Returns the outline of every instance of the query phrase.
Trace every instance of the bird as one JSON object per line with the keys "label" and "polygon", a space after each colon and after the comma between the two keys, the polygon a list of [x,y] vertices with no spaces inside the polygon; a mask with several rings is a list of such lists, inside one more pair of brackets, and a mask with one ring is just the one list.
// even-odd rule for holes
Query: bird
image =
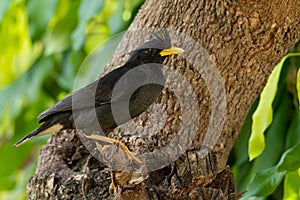
{"label": "bird", "polygon": [[[165,79],[162,70],[164,60],[169,56],[180,54],[184,52],[183,48],[176,47],[171,45],[171,40],[168,31],[164,31],[160,33],[152,33],[149,40],[134,50],[127,61],[122,66],[115,69],[100,78],[60,100],[52,107],[41,113],[38,118],[41,125],[16,143],[15,146],[19,146],[25,142],[35,137],[68,129],[80,129],[85,132],[99,131],[100,128],[106,137],[110,131],[111,131],[119,125],[124,123],[142,114],[157,98],[161,93],[164,87]],[[125,151],[129,151],[126,146],[120,143]],[[106,139],[107,142],[115,142],[115,139]]]}

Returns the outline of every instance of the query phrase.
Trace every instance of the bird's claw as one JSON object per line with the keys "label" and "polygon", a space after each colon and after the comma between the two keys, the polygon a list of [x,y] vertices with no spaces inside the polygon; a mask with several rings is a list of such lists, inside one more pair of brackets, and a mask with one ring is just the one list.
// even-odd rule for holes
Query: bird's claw
{"label": "bird's claw", "polygon": [[[143,162],[133,154],[124,143],[119,140],[116,139],[103,136],[94,134],[89,135],[83,134],[86,138],[91,139],[92,139],[109,143],[117,143],[121,149],[125,152],[129,159],[133,159],[135,162],[139,163],[139,164]],[[109,147],[106,145],[102,146],[101,144],[97,143],[96,144],[98,149],[104,151]]]}

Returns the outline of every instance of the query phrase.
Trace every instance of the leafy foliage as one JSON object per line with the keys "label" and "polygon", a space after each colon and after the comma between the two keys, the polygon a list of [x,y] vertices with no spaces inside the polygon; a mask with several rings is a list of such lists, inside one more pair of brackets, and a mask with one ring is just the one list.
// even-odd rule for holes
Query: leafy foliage
{"label": "leafy foliage", "polygon": [[68,0],[61,1],[55,0],[2,0],[0,8],[0,40],[1,46],[0,55],[0,152],[1,162],[6,164],[0,165],[0,199],[25,199],[26,182],[33,173],[36,165],[36,158],[42,143],[49,137],[39,138],[17,148],[13,147],[13,143],[37,127],[36,116],[72,90],[74,79],[81,63],[92,49],[112,35],[125,30],[132,20],[143,0],[115,0],[111,1],[97,0],[82,0],[78,1]]}
{"label": "leafy foliage", "polygon": [[[300,62],[299,53],[292,53],[300,50],[298,44],[276,67],[261,95],[253,105],[249,112],[231,156],[232,167],[235,175],[237,188],[239,192],[246,192],[242,199],[249,199],[253,198],[266,199],[299,199],[300,185],[300,177],[298,172],[300,168],[300,161],[299,157],[300,147],[300,122],[299,99],[299,72]],[[253,127],[264,139],[260,141],[253,139]],[[249,155],[245,152],[249,148]],[[251,162],[248,161],[248,155],[250,158]],[[275,99],[271,97],[275,94]],[[257,151],[251,151],[256,148]],[[259,146],[256,142],[260,142]],[[264,125],[259,127],[263,123]]]}
{"label": "leafy foliage", "polygon": [[[273,114],[272,103],[276,95],[278,82],[279,82],[280,74],[283,64],[287,58],[294,56],[300,56],[300,53],[296,53],[292,54],[290,53],[283,58],[275,67],[269,78],[267,83],[262,92],[260,96],[259,103],[255,111],[252,116],[252,130],[249,141],[249,153],[250,161],[255,158],[261,154],[265,147],[264,140],[264,132],[272,122]],[[297,85],[298,87],[298,82]]]}
{"label": "leafy foliage", "polygon": [[277,87],[280,75],[281,70],[285,59],[286,57],[274,68],[274,69],[270,76],[266,85],[260,96],[259,103],[253,115],[252,116],[252,130],[249,141],[249,154],[250,160],[254,159],[256,157],[261,154],[265,147],[265,141],[263,133],[271,123],[272,122],[273,114],[272,103],[275,97],[277,91]]}

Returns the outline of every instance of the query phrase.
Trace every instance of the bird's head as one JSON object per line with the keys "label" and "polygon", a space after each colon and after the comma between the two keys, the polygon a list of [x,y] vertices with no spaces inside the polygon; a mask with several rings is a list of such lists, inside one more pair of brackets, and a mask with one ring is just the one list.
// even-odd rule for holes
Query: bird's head
{"label": "bird's head", "polygon": [[155,63],[162,64],[164,60],[167,56],[179,54],[183,53],[185,51],[182,49],[177,47],[171,46],[171,43],[169,35],[167,31],[165,31],[160,34],[158,34],[152,33],[152,36],[149,41],[140,46],[135,50],[133,52],[128,61],[128,62],[133,63],[140,65],[150,63]]}

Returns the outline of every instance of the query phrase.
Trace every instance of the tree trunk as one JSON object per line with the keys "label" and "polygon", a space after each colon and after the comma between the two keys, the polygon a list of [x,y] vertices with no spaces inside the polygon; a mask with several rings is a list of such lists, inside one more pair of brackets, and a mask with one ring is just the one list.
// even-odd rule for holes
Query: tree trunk
{"label": "tree trunk", "polygon": [[[144,3],[128,31],[148,27],[165,28],[191,38],[187,41],[195,40],[190,44],[181,44],[187,50],[185,54],[186,59],[179,57],[167,60],[165,65],[178,72],[185,78],[196,94],[198,111],[201,115],[196,127],[187,127],[189,134],[196,134],[192,144],[180,158],[171,164],[148,174],[149,178],[143,182],[126,187],[128,181],[133,179],[133,174],[127,172],[111,171],[90,155],[76,135],[75,131],[67,131],[55,134],[50,141],[41,151],[35,176],[28,181],[28,199],[81,199],[85,197],[89,199],[200,199],[231,199],[238,198],[235,189],[232,176],[226,166],[227,159],[250,107],[261,91],[272,69],[287,52],[300,39],[300,1],[236,0],[215,1],[193,0],[169,0],[159,1],[149,0]],[[183,120],[182,108],[171,89],[166,88],[155,104],[148,109],[144,114],[134,119],[134,123],[128,123],[113,131],[111,135],[122,140],[134,153],[163,147],[180,129],[179,123]],[[167,114],[162,130],[152,137],[145,139],[138,137],[120,136],[124,131],[135,132],[136,125],[143,126],[148,123],[160,124],[161,118],[161,110],[165,110]],[[132,34],[125,34],[110,64],[106,69],[110,70],[114,66],[118,66],[127,58],[118,56],[135,46],[138,41]],[[214,69],[203,68],[192,64],[201,63],[205,67],[207,63],[198,60],[211,59]],[[179,79],[170,83],[176,86],[179,91],[186,91],[185,86],[178,83]],[[108,188],[111,181],[111,175],[115,183],[114,195],[110,194]],[[201,45],[208,54],[199,55],[195,49],[200,50],[197,45]],[[198,153],[206,150],[206,156],[197,158]],[[214,102],[214,97],[222,96],[222,91],[226,95]],[[146,134],[150,129],[143,129]],[[151,115],[154,119],[149,122]],[[225,87],[216,89],[220,85]],[[205,75],[211,75],[208,79]]]}

